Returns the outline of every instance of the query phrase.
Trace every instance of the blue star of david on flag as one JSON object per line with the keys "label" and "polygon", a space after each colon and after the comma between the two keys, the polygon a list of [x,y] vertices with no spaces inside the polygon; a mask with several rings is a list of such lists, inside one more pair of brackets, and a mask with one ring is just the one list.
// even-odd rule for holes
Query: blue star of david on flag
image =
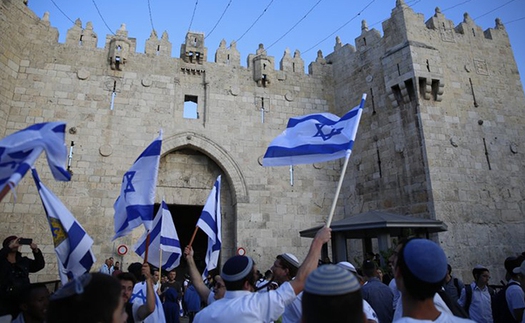
{"label": "blue star of david on flag", "polygon": [[120,194],[114,204],[115,215],[114,222],[115,235],[112,240],[127,235],[136,227],[144,223],[145,230],[150,231],[152,227],[156,187],[162,142],[162,130],[159,137],[152,142],[142,153],[131,167],[123,176]]}
{"label": "blue star of david on flag", "polygon": [[[154,292],[155,300],[155,307],[154,311],[143,320],[144,323],[150,323],[167,322],[165,317],[163,308],[162,303],[156,291]],[[135,284],[130,301],[131,303],[141,305],[145,304],[147,301],[147,287],[145,282],[140,282]]]}
{"label": "blue star of david on flag", "polygon": [[124,193],[135,192],[135,189],[132,182],[136,172],[134,171],[130,171],[125,173],[123,179],[123,184],[125,181],[125,184]]}
{"label": "blue star of david on flag", "polygon": [[315,125],[317,129],[317,133],[313,136],[316,137],[320,137],[325,141],[329,140],[330,139],[335,135],[338,135],[342,133],[343,128],[337,128],[330,127],[331,129],[330,133],[326,134],[323,131],[323,127],[327,126],[326,125],[321,123],[319,123]]}
{"label": "blue star of david on flag", "polygon": [[146,303],[146,295],[145,295],[143,290],[141,288],[137,293],[133,293],[131,298],[130,301],[132,303],[137,299],[141,301],[142,303]]}
{"label": "blue star of david on flag", "polygon": [[363,95],[360,105],[350,111],[340,118],[338,116],[328,113],[316,113],[298,117],[290,118],[285,131],[271,142],[263,158],[263,166],[284,166],[302,164],[309,164],[333,160],[344,157],[351,152],[356,136],[359,123],[366,99],[366,94]]}

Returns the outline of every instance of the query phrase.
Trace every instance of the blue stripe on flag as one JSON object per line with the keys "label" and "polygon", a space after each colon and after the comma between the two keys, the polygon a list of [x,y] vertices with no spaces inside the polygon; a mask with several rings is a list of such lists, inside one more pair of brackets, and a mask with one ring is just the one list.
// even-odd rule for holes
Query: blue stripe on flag
{"label": "blue stripe on flag", "polygon": [[155,140],[147,147],[137,159],[138,160],[141,158],[145,157],[154,156],[160,155],[161,150],[162,142],[161,140]]}
{"label": "blue stripe on flag", "polygon": [[[217,227],[215,219],[208,211],[203,210],[201,214],[200,220],[204,222],[213,232],[217,232]],[[201,229],[206,229],[201,225],[200,224]]]}
{"label": "blue stripe on flag", "polygon": [[176,253],[172,253],[162,266],[163,269],[166,269],[172,267],[180,258],[181,254]]}
{"label": "blue stripe on flag", "polygon": [[[169,270],[173,269],[179,265],[182,252],[179,239],[170,213],[168,207],[163,200],[153,221],[153,226],[151,232],[149,233],[148,262],[157,267]],[[143,258],[145,258],[146,244],[148,233],[147,230],[139,239],[137,243],[133,247],[136,253]],[[162,263],[160,263],[161,254],[162,252]]]}
{"label": "blue stripe on flag", "polygon": [[37,123],[39,124],[35,124],[28,127],[24,129],[17,132],[18,133],[22,132],[26,130],[33,130],[37,131],[43,128],[46,124],[47,123]]}
{"label": "blue stripe on flag", "polygon": [[160,135],[144,150],[131,167],[123,176],[120,195],[114,204],[115,215],[114,218],[114,225],[115,233],[113,240],[128,234],[139,225],[144,224],[145,230],[151,230],[153,218],[154,205],[159,163],[162,143],[162,130]]}
{"label": "blue stripe on flag", "polygon": [[327,161],[349,156],[353,147],[360,119],[366,98],[366,94],[364,94],[359,106],[356,107],[348,112],[341,118],[335,115],[328,113],[319,113],[303,116],[291,118],[288,123],[287,129],[274,139],[270,144],[263,158],[263,166],[280,166],[302,164],[308,164]]}
{"label": "blue stripe on flag", "polygon": [[[159,225],[154,226],[149,234],[150,236],[150,242],[157,238],[157,237],[160,233],[161,229],[160,221],[159,224]],[[145,253],[146,247],[146,239],[136,250],[137,254],[141,254]]]}
{"label": "blue stripe on flag", "polygon": [[343,150],[352,149],[355,141],[349,141],[351,142],[336,145],[332,144],[322,145],[324,144],[316,145],[311,144],[298,146],[291,148],[282,147],[278,146],[269,147],[264,157],[276,157],[306,155],[329,154]]}
{"label": "blue stripe on flag", "polygon": [[83,238],[84,238],[85,232],[78,224],[78,223],[74,222],[68,230],[68,234],[70,247],[71,250],[75,250],[77,246],[81,243]]}
{"label": "blue stripe on flag", "polygon": [[180,248],[180,241],[176,239],[170,237],[166,237],[162,236],[160,238],[160,244],[162,245],[166,245],[178,247]]}
{"label": "blue stripe on flag", "polygon": [[207,199],[200,217],[196,225],[203,230],[208,236],[208,245],[205,259],[206,267],[203,273],[203,277],[204,279],[209,271],[217,267],[218,260],[221,248],[221,224],[220,191],[221,176],[219,175]]}
{"label": "blue stripe on flag", "polygon": [[95,260],[91,249],[93,241],[69,211],[54,194],[50,191],[42,184],[37,172],[34,168],[32,174],[44,207],[53,237],[57,258],[57,262],[60,278],[63,284],[72,278],[77,277],[90,270]]}

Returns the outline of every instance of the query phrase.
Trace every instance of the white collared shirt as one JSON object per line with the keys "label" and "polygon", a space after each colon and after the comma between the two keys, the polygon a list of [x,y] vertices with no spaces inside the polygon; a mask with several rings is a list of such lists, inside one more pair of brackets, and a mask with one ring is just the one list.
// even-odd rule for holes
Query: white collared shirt
{"label": "white collared shirt", "polygon": [[232,322],[239,323],[246,323],[269,322],[277,320],[283,313],[286,306],[294,301],[296,297],[295,293],[289,282],[286,282],[277,289],[264,293],[255,293],[243,290],[239,291],[226,291],[224,298],[216,301],[202,310],[195,316],[194,323],[212,322],[217,323],[228,323]]}

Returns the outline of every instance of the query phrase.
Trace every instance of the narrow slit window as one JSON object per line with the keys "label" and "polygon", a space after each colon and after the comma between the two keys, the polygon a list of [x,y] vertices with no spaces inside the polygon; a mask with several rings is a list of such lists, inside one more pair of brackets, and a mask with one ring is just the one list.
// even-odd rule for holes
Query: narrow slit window
{"label": "narrow slit window", "polygon": [[185,95],[184,104],[183,117],[187,119],[197,119],[199,118],[198,107],[198,97],[196,96],[189,95]]}

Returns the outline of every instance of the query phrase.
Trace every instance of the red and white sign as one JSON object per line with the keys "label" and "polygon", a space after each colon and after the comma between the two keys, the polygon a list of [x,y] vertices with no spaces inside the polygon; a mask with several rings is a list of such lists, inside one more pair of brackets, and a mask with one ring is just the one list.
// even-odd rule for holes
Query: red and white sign
{"label": "red and white sign", "polygon": [[117,253],[122,256],[126,254],[127,254],[128,250],[128,247],[125,245],[119,245],[117,249]]}
{"label": "red and white sign", "polygon": [[246,255],[246,251],[243,247],[239,247],[237,250],[237,255],[241,255],[242,256]]}

